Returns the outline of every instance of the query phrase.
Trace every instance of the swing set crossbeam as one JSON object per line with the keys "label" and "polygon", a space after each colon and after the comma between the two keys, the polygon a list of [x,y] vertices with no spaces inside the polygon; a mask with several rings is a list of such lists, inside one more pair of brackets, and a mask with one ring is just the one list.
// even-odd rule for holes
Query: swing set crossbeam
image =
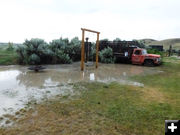
{"label": "swing set crossbeam", "polygon": [[82,28],[81,27],[82,32],[82,36],[81,49],[81,70],[84,71],[84,61],[85,57],[84,44],[85,31],[92,32],[92,33],[96,33],[97,34],[96,49],[96,68],[98,68],[98,59],[99,45],[99,36],[100,32],[88,29]]}
{"label": "swing set crossbeam", "polygon": [[81,29],[82,31],[86,31],[94,33],[100,34],[100,32],[88,29],[82,28]]}

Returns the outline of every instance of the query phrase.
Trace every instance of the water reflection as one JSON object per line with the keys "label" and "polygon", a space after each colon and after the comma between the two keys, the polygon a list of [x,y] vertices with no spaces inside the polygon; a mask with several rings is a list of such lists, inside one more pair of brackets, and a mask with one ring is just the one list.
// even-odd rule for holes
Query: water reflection
{"label": "water reflection", "polygon": [[94,73],[90,73],[90,81],[94,81],[95,79]]}
{"label": "water reflection", "polygon": [[17,76],[20,72],[17,70],[9,70],[11,71],[6,71],[0,72],[0,81],[9,80],[11,80],[13,76],[14,77]]}
{"label": "water reflection", "polygon": [[79,68],[79,65],[75,66],[63,67],[65,66],[50,65],[48,66],[48,70],[42,71],[44,72],[39,72],[25,71],[19,71],[17,76],[16,78],[19,83],[19,85],[23,85],[28,88],[29,87],[41,87],[49,80],[53,81],[51,83],[55,82],[56,84],[60,85],[66,83],[72,83],[82,81],[88,81],[92,80],[101,81],[116,81],[124,79],[128,79],[129,76],[141,74],[139,75],[150,74],[157,72],[154,68],[138,66],[114,64],[101,64],[98,69],[93,68],[89,68],[89,70],[86,66],[86,70],[82,72]]}
{"label": "water reflection", "polygon": [[37,87],[41,86],[46,82],[44,81],[50,77],[46,76],[46,72],[37,72],[37,73],[29,71],[24,71],[26,72],[21,72],[18,76],[17,74],[16,80],[18,81],[19,85],[23,85],[27,88],[32,87]]}

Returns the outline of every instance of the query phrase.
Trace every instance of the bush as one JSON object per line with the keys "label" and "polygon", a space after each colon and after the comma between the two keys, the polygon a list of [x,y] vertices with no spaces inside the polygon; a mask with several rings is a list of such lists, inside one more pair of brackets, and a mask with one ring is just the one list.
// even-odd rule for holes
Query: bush
{"label": "bush", "polygon": [[138,42],[138,47],[143,48],[145,48],[145,42],[142,40],[134,40],[132,41]]}
{"label": "bush", "polygon": [[68,38],[63,39],[63,38],[52,40],[53,41],[48,44],[43,40],[41,39],[37,39],[25,40],[26,41],[22,44],[24,45],[19,45],[17,48],[18,60],[19,64],[60,64],[71,63],[72,61],[76,61],[80,60],[81,56],[81,41],[76,37],[69,42]]}
{"label": "bush", "polygon": [[112,48],[108,47],[109,48],[106,48],[99,52],[101,53],[99,53],[100,61],[103,63],[114,63],[115,62],[115,58],[113,56],[113,52]]}
{"label": "bush", "polygon": [[63,50],[59,50],[57,53],[57,58],[58,58],[57,62],[60,63],[64,64],[68,64],[72,63],[72,61],[68,54],[64,53],[64,51]]}
{"label": "bush", "polygon": [[37,39],[25,40],[26,41],[22,44],[24,45],[18,46],[17,51],[19,60],[18,60],[20,64],[34,64],[32,65],[39,64],[44,64],[46,60],[45,57],[46,59],[46,53],[45,53],[47,48],[47,44],[44,40],[40,39],[39,39],[35,38]]}
{"label": "bush", "polygon": [[113,40],[113,42],[120,41],[122,40],[119,38],[117,38]]}
{"label": "bush", "polygon": [[39,64],[40,62],[40,58],[37,54],[33,53],[34,54],[30,55],[29,59],[29,63],[34,65],[35,64]]}
{"label": "bush", "polygon": [[14,50],[13,43],[8,42],[10,43],[8,43],[8,48],[5,50],[9,51],[13,51]]}
{"label": "bush", "polygon": [[[79,37],[77,37],[73,38],[69,43],[69,41],[66,37],[65,39],[61,38],[56,40],[54,40],[50,43],[50,47],[53,52],[55,53],[55,58],[54,56],[53,60],[61,63],[71,63],[73,61],[79,61],[81,58],[81,41],[77,38]],[[60,57],[60,54],[63,59],[64,57],[64,60],[61,59],[60,62],[57,57],[57,53],[58,53],[58,57]],[[61,50],[60,51],[60,52],[57,51]]]}
{"label": "bush", "polygon": [[68,39],[66,37],[65,39],[61,38],[60,39],[52,40],[54,41],[50,42],[50,50],[55,54],[52,56],[52,60],[54,64],[59,63],[65,64],[67,63],[71,63],[72,61],[72,55],[71,53],[73,52],[73,48],[71,44],[70,44]]}
{"label": "bush", "polygon": [[65,48],[65,46],[67,46],[66,42],[61,38],[59,39],[52,40],[52,42],[50,42],[50,46],[48,47],[52,50],[50,51],[56,52],[56,51],[61,49],[62,50],[66,49]]}
{"label": "bush", "polygon": [[161,58],[163,56],[163,52],[159,51],[156,49],[147,49],[147,52],[150,54],[156,54],[161,55]]}
{"label": "bush", "polygon": [[72,39],[70,43],[70,46],[67,46],[72,49],[68,49],[71,51],[67,52],[73,61],[79,61],[81,58],[81,41],[77,38],[79,37],[76,37]]}

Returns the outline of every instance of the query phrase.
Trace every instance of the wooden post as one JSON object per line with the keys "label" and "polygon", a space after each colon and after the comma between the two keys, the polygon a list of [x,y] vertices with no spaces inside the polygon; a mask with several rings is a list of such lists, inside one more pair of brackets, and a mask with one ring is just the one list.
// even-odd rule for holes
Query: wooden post
{"label": "wooden post", "polygon": [[98,58],[99,46],[99,33],[97,33],[97,37],[96,46],[96,68],[98,68]]}
{"label": "wooden post", "polygon": [[84,62],[85,58],[85,54],[84,50],[85,52],[84,47],[85,49],[84,44],[85,31],[92,32],[93,33],[97,33],[96,49],[96,68],[98,68],[98,59],[99,45],[99,36],[100,32],[99,32],[92,30],[81,28],[82,32],[82,36],[81,51],[81,69],[83,72],[84,68]]}
{"label": "wooden post", "polygon": [[81,49],[81,71],[84,71],[84,39],[85,33],[83,29],[82,30],[82,36]]}

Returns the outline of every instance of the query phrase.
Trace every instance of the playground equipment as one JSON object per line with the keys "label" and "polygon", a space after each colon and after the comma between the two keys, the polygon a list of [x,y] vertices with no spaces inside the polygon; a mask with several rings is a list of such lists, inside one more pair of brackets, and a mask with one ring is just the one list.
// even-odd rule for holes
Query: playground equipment
{"label": "playground equipment", "polygon": [[94,64],[94,56],[92,50],[93,52],[92,47],[93,49],[93,44],[92,43],[88,41],[89,37],[84,38],[86,39],[85,46],[85,65],[88,67],[92,67]]}
{"label": "playground equipment", "polygon": [[93,30],[82,28],[81,27],[82,32],[82,36],[81,49],[81,69],[83,72],[84,68],[85,54],[84,40],[85,36],[85,31],[95,33],[97,34],[96,49],[96,68],[98,68],[98,59],[99,45],[99,34],[101,33]]}
{"label": "playground equipment", "polygon": [[92,50],[92,46],[91,42],[88,42],[88,38],[89,40],[88,36],[86,39],[85,46],[85,63],[86,63],[89,61],[89,57]]}

